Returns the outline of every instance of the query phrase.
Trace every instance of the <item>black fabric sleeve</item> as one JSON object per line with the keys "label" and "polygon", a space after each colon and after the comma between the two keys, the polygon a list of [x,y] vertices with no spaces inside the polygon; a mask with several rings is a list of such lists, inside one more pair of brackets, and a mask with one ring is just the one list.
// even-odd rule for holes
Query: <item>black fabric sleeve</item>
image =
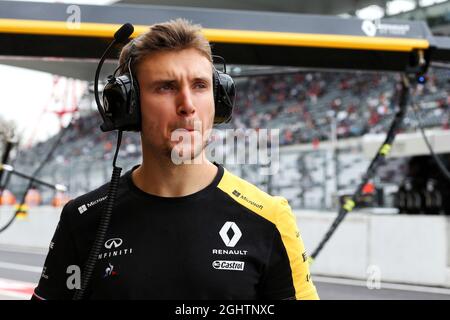
{"label": "black fabric sleeve", "polygon": [[263,288],[262,297],[264,299],[272,299],[276,300],[294,298],[295,300],[295,290],[293,284],[292,274],[287,254],[278,232],[274,232],[274,236],[264,276],[262,290]]}
{"label": "black fabric sleeve", "polygon": [[[70,202],[64,206],[61,214],[60,219],[49,247],[49,251],[47,255],[39,283],[34,292],[32,299],[40,300],[61,299],[71,299],[75,291],[74,289],[68,289],[75,284],[76,269],[80,268],[76,250],[75,243],[71,230],[70,219],[71,213]],[[68,279],[72,285],[67,285]]]}

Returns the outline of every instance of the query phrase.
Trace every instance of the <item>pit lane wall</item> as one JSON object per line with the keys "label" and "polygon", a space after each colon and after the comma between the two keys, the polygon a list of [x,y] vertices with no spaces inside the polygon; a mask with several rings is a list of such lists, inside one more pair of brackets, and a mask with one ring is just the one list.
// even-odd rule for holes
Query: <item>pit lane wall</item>
{"label": "pit lane wall", "polygon": [[[349,214],[320,254],[311,266],[312,274],[375,281],[381,281],[435,286],[450,287],[450,217],[446,216],[379,214],[367,212],[354,212]],[[0,234],[0,247],[24,249],[46,253],[51,239],[59,219],[60,210],[52,207],[31,208],[27,218],[15,221],[7,230]],[[331,224],[337,213],[305,210],[295,212],[301,234],[309,253],[313,251]],[[0,225],[3,226],[13,213],[13,207],[0,207]]]}

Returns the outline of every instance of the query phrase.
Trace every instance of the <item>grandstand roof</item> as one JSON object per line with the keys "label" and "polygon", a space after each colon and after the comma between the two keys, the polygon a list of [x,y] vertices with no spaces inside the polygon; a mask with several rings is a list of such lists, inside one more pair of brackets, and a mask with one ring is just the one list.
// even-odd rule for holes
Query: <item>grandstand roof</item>
{"label": "grandstand roof", "polygon": [[383,6],[386,0],[337,0],[315,1],[283,0],[282,1],[276,0],[248,0],[244,1],[240,0],[121,0],[116,3],[133,4],[147,4],[156,5],[175,6],[198,7],[203,8],[226,9],[249,10],[277,12],[298,13],[332,15],[341,14],[362,8],[369,5],[378,5]]}

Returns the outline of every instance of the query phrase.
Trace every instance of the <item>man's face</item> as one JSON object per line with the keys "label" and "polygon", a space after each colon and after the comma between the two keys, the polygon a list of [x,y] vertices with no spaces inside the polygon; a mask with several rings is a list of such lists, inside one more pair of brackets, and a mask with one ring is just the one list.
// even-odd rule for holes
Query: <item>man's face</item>
{"label": "man's face", "polygon": [[192,159],[198,156],[204,148],[209,130],[212,126],[214,118],[214,105],[212,75],[212,65],[209,60],[195,49],[187,49],[179,51],[161,52],[147,56],[138,65],[137,78],[139,82],[142,119],[142,135],[143,147],[152,152],[162,153],[170,158],[173,149],[184,159]]}

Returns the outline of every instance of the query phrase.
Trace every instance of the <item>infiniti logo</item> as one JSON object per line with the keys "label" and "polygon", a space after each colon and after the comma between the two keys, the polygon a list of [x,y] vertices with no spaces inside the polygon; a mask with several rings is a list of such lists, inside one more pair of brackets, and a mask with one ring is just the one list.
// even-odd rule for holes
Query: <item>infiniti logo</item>
{"label": "infiniti logo", "polygon": [[[227,247],[234,247],[242,236],[242,232],[234,222],[227,221],[223,226],[220,231],[219,234]],[[229,238],[228,233],[228,232],[231,228],[234,233],[234,234],[231,239]]]}
{"label": "infiniti logo", "polygon": [[105,243],[105,248],[109,249],[113,248],[111,247],[117,248],[121,246],[123,242],[123,240],[119,238],[114,238],[107,240]]}

